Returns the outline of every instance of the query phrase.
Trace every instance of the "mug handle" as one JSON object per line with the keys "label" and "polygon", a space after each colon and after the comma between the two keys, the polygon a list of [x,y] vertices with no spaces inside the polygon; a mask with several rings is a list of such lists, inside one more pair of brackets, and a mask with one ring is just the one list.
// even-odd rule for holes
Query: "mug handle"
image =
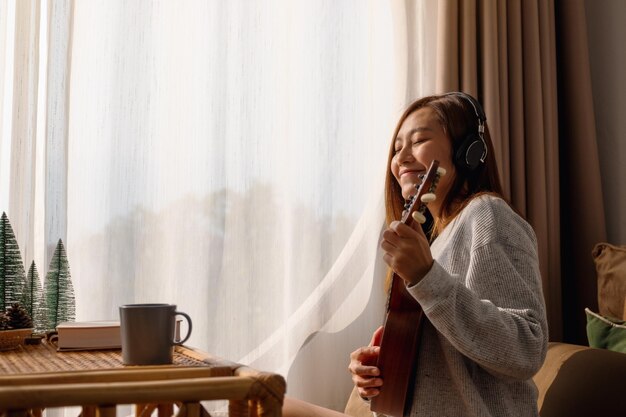
{"label": "mug handle", "polygon": [[188,325],[188,329],[187,334],[183,339],[178,341],[174,341],[174,345],[181,345],[188,340],[191,334],[192,330],[192,321],[188,314],[187,314],[183,312],[175,311],[174,315],[180,315],[184,317],[187,321]]}

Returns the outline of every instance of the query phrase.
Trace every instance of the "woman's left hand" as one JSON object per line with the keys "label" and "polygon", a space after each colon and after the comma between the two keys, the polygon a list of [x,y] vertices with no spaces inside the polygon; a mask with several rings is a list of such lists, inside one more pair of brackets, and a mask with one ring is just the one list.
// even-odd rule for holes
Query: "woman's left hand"
{"label": "woman's left hand", "polygon": [[384,251],[383,260],[391,267],[394,272],[411,285],[420,281],[432,267],[433,261],[429,243],[419,224],[415,222],[410,226],[398,221],[393,221],[383,233],[381,247]]}

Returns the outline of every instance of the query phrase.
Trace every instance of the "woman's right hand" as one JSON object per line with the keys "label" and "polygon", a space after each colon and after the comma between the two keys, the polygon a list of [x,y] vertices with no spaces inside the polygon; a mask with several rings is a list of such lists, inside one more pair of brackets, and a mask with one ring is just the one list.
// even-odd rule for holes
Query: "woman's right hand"
{"label": "woman's right hand", "polygon": [[375,366],[379,355],[380,347],[379,347],[383,329],[382,325],[374,332],[369,346],[360,348],[352,352],[350,356],[351,360],[348,368],[352,375],[352,379],[358,390],[359,395],[363,398],[370,398],[379,394],[383,381],[379,376],[381,371]]}

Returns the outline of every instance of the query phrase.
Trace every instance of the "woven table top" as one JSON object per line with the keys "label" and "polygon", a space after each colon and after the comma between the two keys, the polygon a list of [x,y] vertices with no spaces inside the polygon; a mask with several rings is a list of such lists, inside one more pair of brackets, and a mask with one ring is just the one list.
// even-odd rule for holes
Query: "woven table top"
{"label": "woven table top", "polygon": [[[59,352],[54,345],[43,342],[38,345],[23,345],[13,350],[0,352],[0,375],[23,374],[31,374],[55,372],[110,370],[136,368],[122,365],[121,349],[101,350],[67,351]],[[218,374],[224,375],[225,364],[220,362],[212,362],[210,358],[203,358],[191,349],[177,347],[173,355],[174,360],[172,365],[163,365],[159,367],[215,367]]]}
{"label": "woven table top", "polygon": [[[114,417],[116,404],[136,404],[136,416],[150,415],[157,406],[165,405],[163,415],[171,415],[173,404],[184,404],[191,412],[185,408],[185,415],[200,417],[208,415],[199,401],[228,400],[228,412],[231,417],[247,417],[253,415],[261,417],[280,417],[286,386],[284,378],[278,374],[263,372],[209,354],[187,346],[175,346],[173,364],[153,366],[123,366],[121,356],[121,350],[57,351],[55,346],[44,341],[38,345],[24,345],[12,350],[0,351],[0,416],[41,416],[41,409],[53,407],[86,406],[98,408],[80,415]],[[26,410],[39,410],[39,415]]]}

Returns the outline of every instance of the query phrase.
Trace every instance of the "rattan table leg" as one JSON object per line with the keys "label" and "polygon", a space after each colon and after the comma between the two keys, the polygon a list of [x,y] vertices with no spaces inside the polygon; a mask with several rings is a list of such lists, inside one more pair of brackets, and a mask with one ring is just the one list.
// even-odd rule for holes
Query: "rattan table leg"
{"label": "rattan table leg", "polygon": [[278,401],[272,397],[265,397],[260,400],[257,408],[259,417],[282,417],[282,403]]}
{"label": "rattan table leg", "polygon": [[97,409],[97,414],[96,412],[97,417],[116,417],[116,405],[105,405],[101,406],[98,406]]}
{"label": "rattan table leg", "polygon": [[211,417],[210,413],[206,410],[206,408],[200,402],[200,416],[203,417]]}
{"label": "rattan table leg", "polygon": [[230,400],[228,408],[229,416],[230,417],[256,417],[256,414],[253,416],[250,413],[249,400]]}
{"label": "rattan table leg", "polygon": [[251,417],[258,417],[259,415],[259,404],[258,400],[254,400],[250,399],[252,400],[248,400],[249,409],[249,413]]}
{"label": "rattan table leg", "polygon": [[96,417],[97,410],[96,406],[87,405],[82,407],[82,410],[78,417]]}
{"label": "rattan table leg", "polygon": [[184,411],[184,415],[179,414],[180,417],[199,417],[201,416],[200,405],[198,402],[187,402],[186,404],[185,402],[181,408],[181,411],[185,410]]}
{"label": "rattan table leg", "polygon": [[[157,405],[155,404],[135,404],[135,417],[150,417],[155,410],[157,409]],[[172,416],[173,412],[171,413],[170,413],[168,417]],[[160,413],[158,417],[163,417]]]}
{"label": "rattan table leg", "polygon": [[29,411],[28,413],[29,417],[42,417],[43,415],[43,409],[41,408],[34,408],[30,410]]}
{"label": "rattan table leg", "polygon": [[170,403],[166,403],[168,404],[158,404],[157,407],[158,413],[158,417],[172,417],[174,414],[174,405]]}

